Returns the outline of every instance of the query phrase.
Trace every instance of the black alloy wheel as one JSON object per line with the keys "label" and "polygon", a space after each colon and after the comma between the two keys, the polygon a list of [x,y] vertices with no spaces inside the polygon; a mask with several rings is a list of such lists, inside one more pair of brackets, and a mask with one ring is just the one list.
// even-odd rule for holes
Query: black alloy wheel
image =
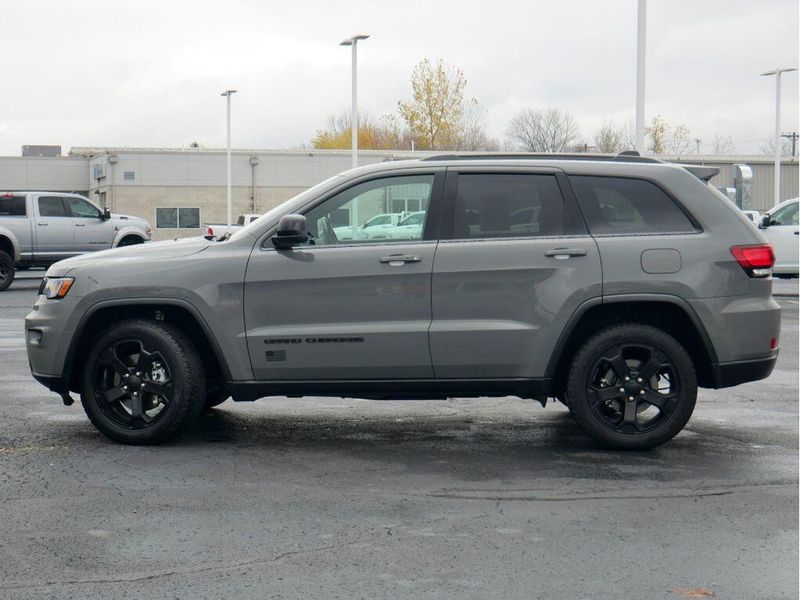
{"label": "black alloy wheel", "polygon": [[81,399],[86,413],[97,428],[108,437],[121,442],[135,444],[147,444],[160,442],[170,438],[197,416],[202,409],[205,395],[205,381],[202,360],[188,337],[181,331],[168,323],[142,320],[129,320],[115,325],[101,335],[90,351],[83,372]]}
{"label": "black alloy wheel", "polygon": [[579,423],[594,437],[608,446],[624,449],[641,449],[654,447],[674,437],[687,423],[694,409],[697,391],[696,373],[691,359],[686,351],[672,336],[652,326],[632,323],[610,327],[597,333],[586,342],[574,359],[568,375],[567,394],[572,411]]}

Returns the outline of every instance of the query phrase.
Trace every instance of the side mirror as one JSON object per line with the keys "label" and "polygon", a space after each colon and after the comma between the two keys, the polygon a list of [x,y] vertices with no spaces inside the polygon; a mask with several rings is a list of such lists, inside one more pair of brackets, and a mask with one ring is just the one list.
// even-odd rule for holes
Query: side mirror
{"label": "side mirror", "polygon": [[272,236],[271,240],[276,249],[289,249],[296,245],[302,244],[309,240],[309,236],[307,229],[307,224],[305,216],[296,214],[289,214],[281,217],[279,221],[277,232]]}
{"label": "side mirror", "polygon": [[101,219],[104,220],[110,220],[111,218],[111,214],[110,210],[106,207],[105,207],[102,214]]}
{"label": "side mirror", "polygon": [[765,229],[770,226],[771,222],[771,218],[769,214],[764,214],[759,221],[758,226],[761,229]]}

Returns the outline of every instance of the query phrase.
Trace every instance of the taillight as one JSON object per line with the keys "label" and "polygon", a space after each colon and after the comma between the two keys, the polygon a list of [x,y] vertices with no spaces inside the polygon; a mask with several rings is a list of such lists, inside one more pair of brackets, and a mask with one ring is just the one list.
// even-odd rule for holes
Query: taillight
{"label": "taillight", "polygon": [[729,249],[731,253],[740,265],[750,277],[766,277],[770,275],[775,261],[774,253],[771,245],[767,244],[761,244],[757,245],[733,246]]}
{"label": "taillight", "polygon": [[207,236],[213,237],[214,235],[214,231],[213,227],[209,226],[208,228],[207,226]]}

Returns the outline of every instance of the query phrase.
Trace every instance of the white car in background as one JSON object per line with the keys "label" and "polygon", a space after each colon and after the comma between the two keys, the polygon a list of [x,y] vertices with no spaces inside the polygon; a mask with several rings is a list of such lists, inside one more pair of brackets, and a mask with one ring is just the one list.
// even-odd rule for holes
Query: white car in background
{"label": "white car in background", "polygon": [[389,238],[387,232],[398,225],[402,217],[402,213],[382,213],[371,218],[359,228],[348,225],[333,228],[338,240],[342,241],[349,240],[368,240]]}
{"label": "white car in background", "polygon": [[410,240],[421,239],[426,213],[425,211],[417,211],[409,214],[402,219],[397,226],[387,230],[389,240],[390,239]]}
{"label": "white car in background", "polygon": [[763,216],[758,224],[759,229],[772,246],[775,254],[775,264],[772,272],[779,277],[797,277],[800,269],[799,265],[800,245],[800,227],[798,217],[798,210],[800,206],[800,199],[794,198],[783,202],[765,214]]}

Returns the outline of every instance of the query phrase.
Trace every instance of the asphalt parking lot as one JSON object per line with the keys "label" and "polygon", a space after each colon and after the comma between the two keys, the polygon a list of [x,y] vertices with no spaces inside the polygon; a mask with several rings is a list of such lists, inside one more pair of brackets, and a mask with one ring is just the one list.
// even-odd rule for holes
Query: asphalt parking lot
{"label": "asphalt parking lot", "polygon": [[383,402],[325,399],[275,399],[246,404],[227,403],[203,417],[196,428],[177,442],[159,447],[127,447],[109,442],[90,425],[79,404],[69,407],[30,378],[21,328],[39,283],[33,271],[0,297],[0,598],[15,598],[523,598],[562,599],[635,598],[797,599],[798,595],[798,309],[797,282],[780,282],[783,319],[780,362],[770,379],[726,390],[702,390],[693,419],[676,440],[656,450],[642,453],[611,452],[596,447],[561,407],[513,399]]}

